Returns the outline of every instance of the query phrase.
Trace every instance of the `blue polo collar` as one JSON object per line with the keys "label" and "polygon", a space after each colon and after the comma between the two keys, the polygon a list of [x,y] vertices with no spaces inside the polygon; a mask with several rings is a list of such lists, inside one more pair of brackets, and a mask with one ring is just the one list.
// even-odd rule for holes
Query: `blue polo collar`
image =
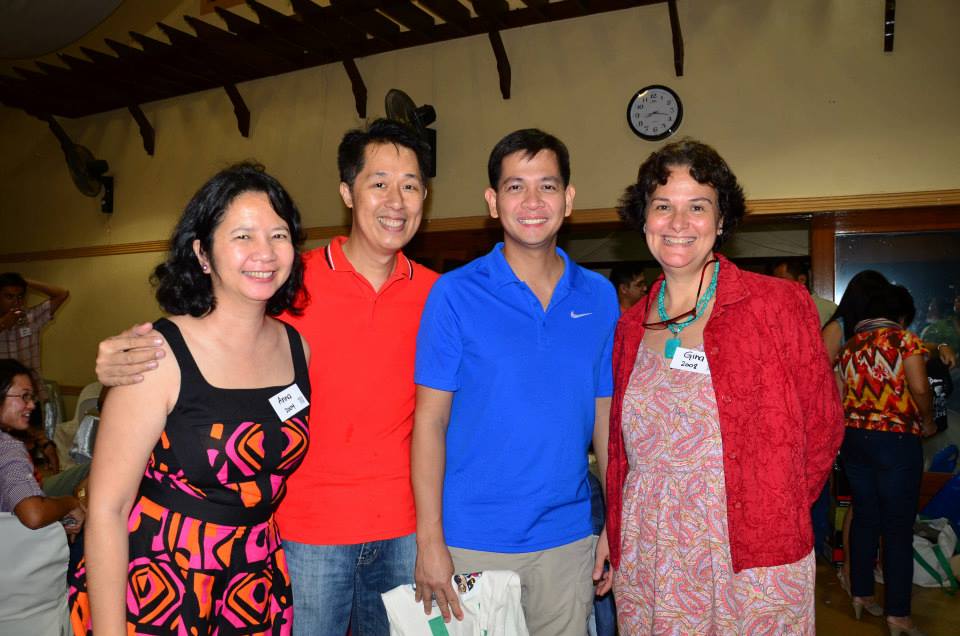
{"label": "blue polo collar", "polygon": [[[522,283],[506,260],[503,252],[504,242],[498,242],[488,254],[483,257],[483,268],[488,275],[491,286],[498,288],[511,284],[518,284]],[[561,248],[557,247],[555,252],[563,258],[565,264],[563,273],[554,291],[553,298],[558,299],[566,295],[570,290],[578,288],[582,282],[582,274],[569,257]]]}

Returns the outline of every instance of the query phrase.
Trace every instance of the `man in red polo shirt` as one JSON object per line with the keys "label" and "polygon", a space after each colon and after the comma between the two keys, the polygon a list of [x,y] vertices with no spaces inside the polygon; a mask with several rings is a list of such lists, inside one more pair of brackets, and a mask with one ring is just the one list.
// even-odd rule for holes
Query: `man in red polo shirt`
{"label": "man in red polo shirt", "polygon": [[[294,590],[295,635],[338,636],[346,633],[349,624],[355,634],[389,634],[389,628],[380,593],[413,581],[416,518],[411,488],[409,459],[415,396],[413,378],[416,338],[421,312],[436,274],[408,259],[401,251],[420,226],[429,170],[428,148],[409,129],[389,120],[377,120],[366,129],[348,131],[338,149],[341,198],[352,211],[351,233],[305,255],[305,288],[310,300],[301,316],[284,316],[306,339],[312,352],[309,369],[311,388],[310,447],[304,462],[288,482],[288,492],[277,514]],[[158,363],[157,337],[148,325],[141,325],[100,343],[97,362],[97,376],[106,386],[136,382]]]}

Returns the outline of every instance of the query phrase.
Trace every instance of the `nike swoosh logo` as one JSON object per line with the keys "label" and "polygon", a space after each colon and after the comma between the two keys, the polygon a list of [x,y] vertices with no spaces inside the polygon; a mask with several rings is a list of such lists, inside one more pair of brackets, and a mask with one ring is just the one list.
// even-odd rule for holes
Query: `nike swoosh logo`
{"label": "nike swoosh logo", "polygon": [[580,313],[577,313],[571,310],[570,315],[571,319],[576,319],[591,315],[592,315],[593,312]]}

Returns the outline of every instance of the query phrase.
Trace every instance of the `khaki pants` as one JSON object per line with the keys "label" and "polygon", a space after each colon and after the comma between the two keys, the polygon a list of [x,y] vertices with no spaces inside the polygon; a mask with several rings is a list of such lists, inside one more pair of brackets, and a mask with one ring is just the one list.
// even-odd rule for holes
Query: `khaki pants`
{"label": "khaki pants", "polygon": [[596,536],[590,536],[569,544],[542,551],[523,553],[504,553],[479,551],[450,547],[455,572],[463,573],[487,570],[511,570],[518,573],[521,583],[521,600],[530,636],[584,636],[587,632],[587,622],[591,612],[594,593],[592,574],[595,558]]}

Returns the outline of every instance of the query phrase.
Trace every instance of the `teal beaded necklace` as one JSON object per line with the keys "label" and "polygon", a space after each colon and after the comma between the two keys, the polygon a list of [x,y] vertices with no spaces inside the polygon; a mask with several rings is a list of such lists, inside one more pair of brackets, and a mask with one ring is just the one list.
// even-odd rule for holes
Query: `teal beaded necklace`
{"label": "teal beaded necklace", "polygon": [[[667,359],[672,359],[681,342],[679,333],[685,328],[697,320],[703,313],[706,307],[715,294],[720,264],[719,259],[715,264],[714,271],[709,286],[701,298],[696,302],[695,315],[681,322],[667,324],[668,329],[674,336],[665,340],[664,355]],[[664,321],[669,319],[665,309],[664,301],[666,288],[666,280],[664,280],[660,288],[657,301],[659,318]]]}

